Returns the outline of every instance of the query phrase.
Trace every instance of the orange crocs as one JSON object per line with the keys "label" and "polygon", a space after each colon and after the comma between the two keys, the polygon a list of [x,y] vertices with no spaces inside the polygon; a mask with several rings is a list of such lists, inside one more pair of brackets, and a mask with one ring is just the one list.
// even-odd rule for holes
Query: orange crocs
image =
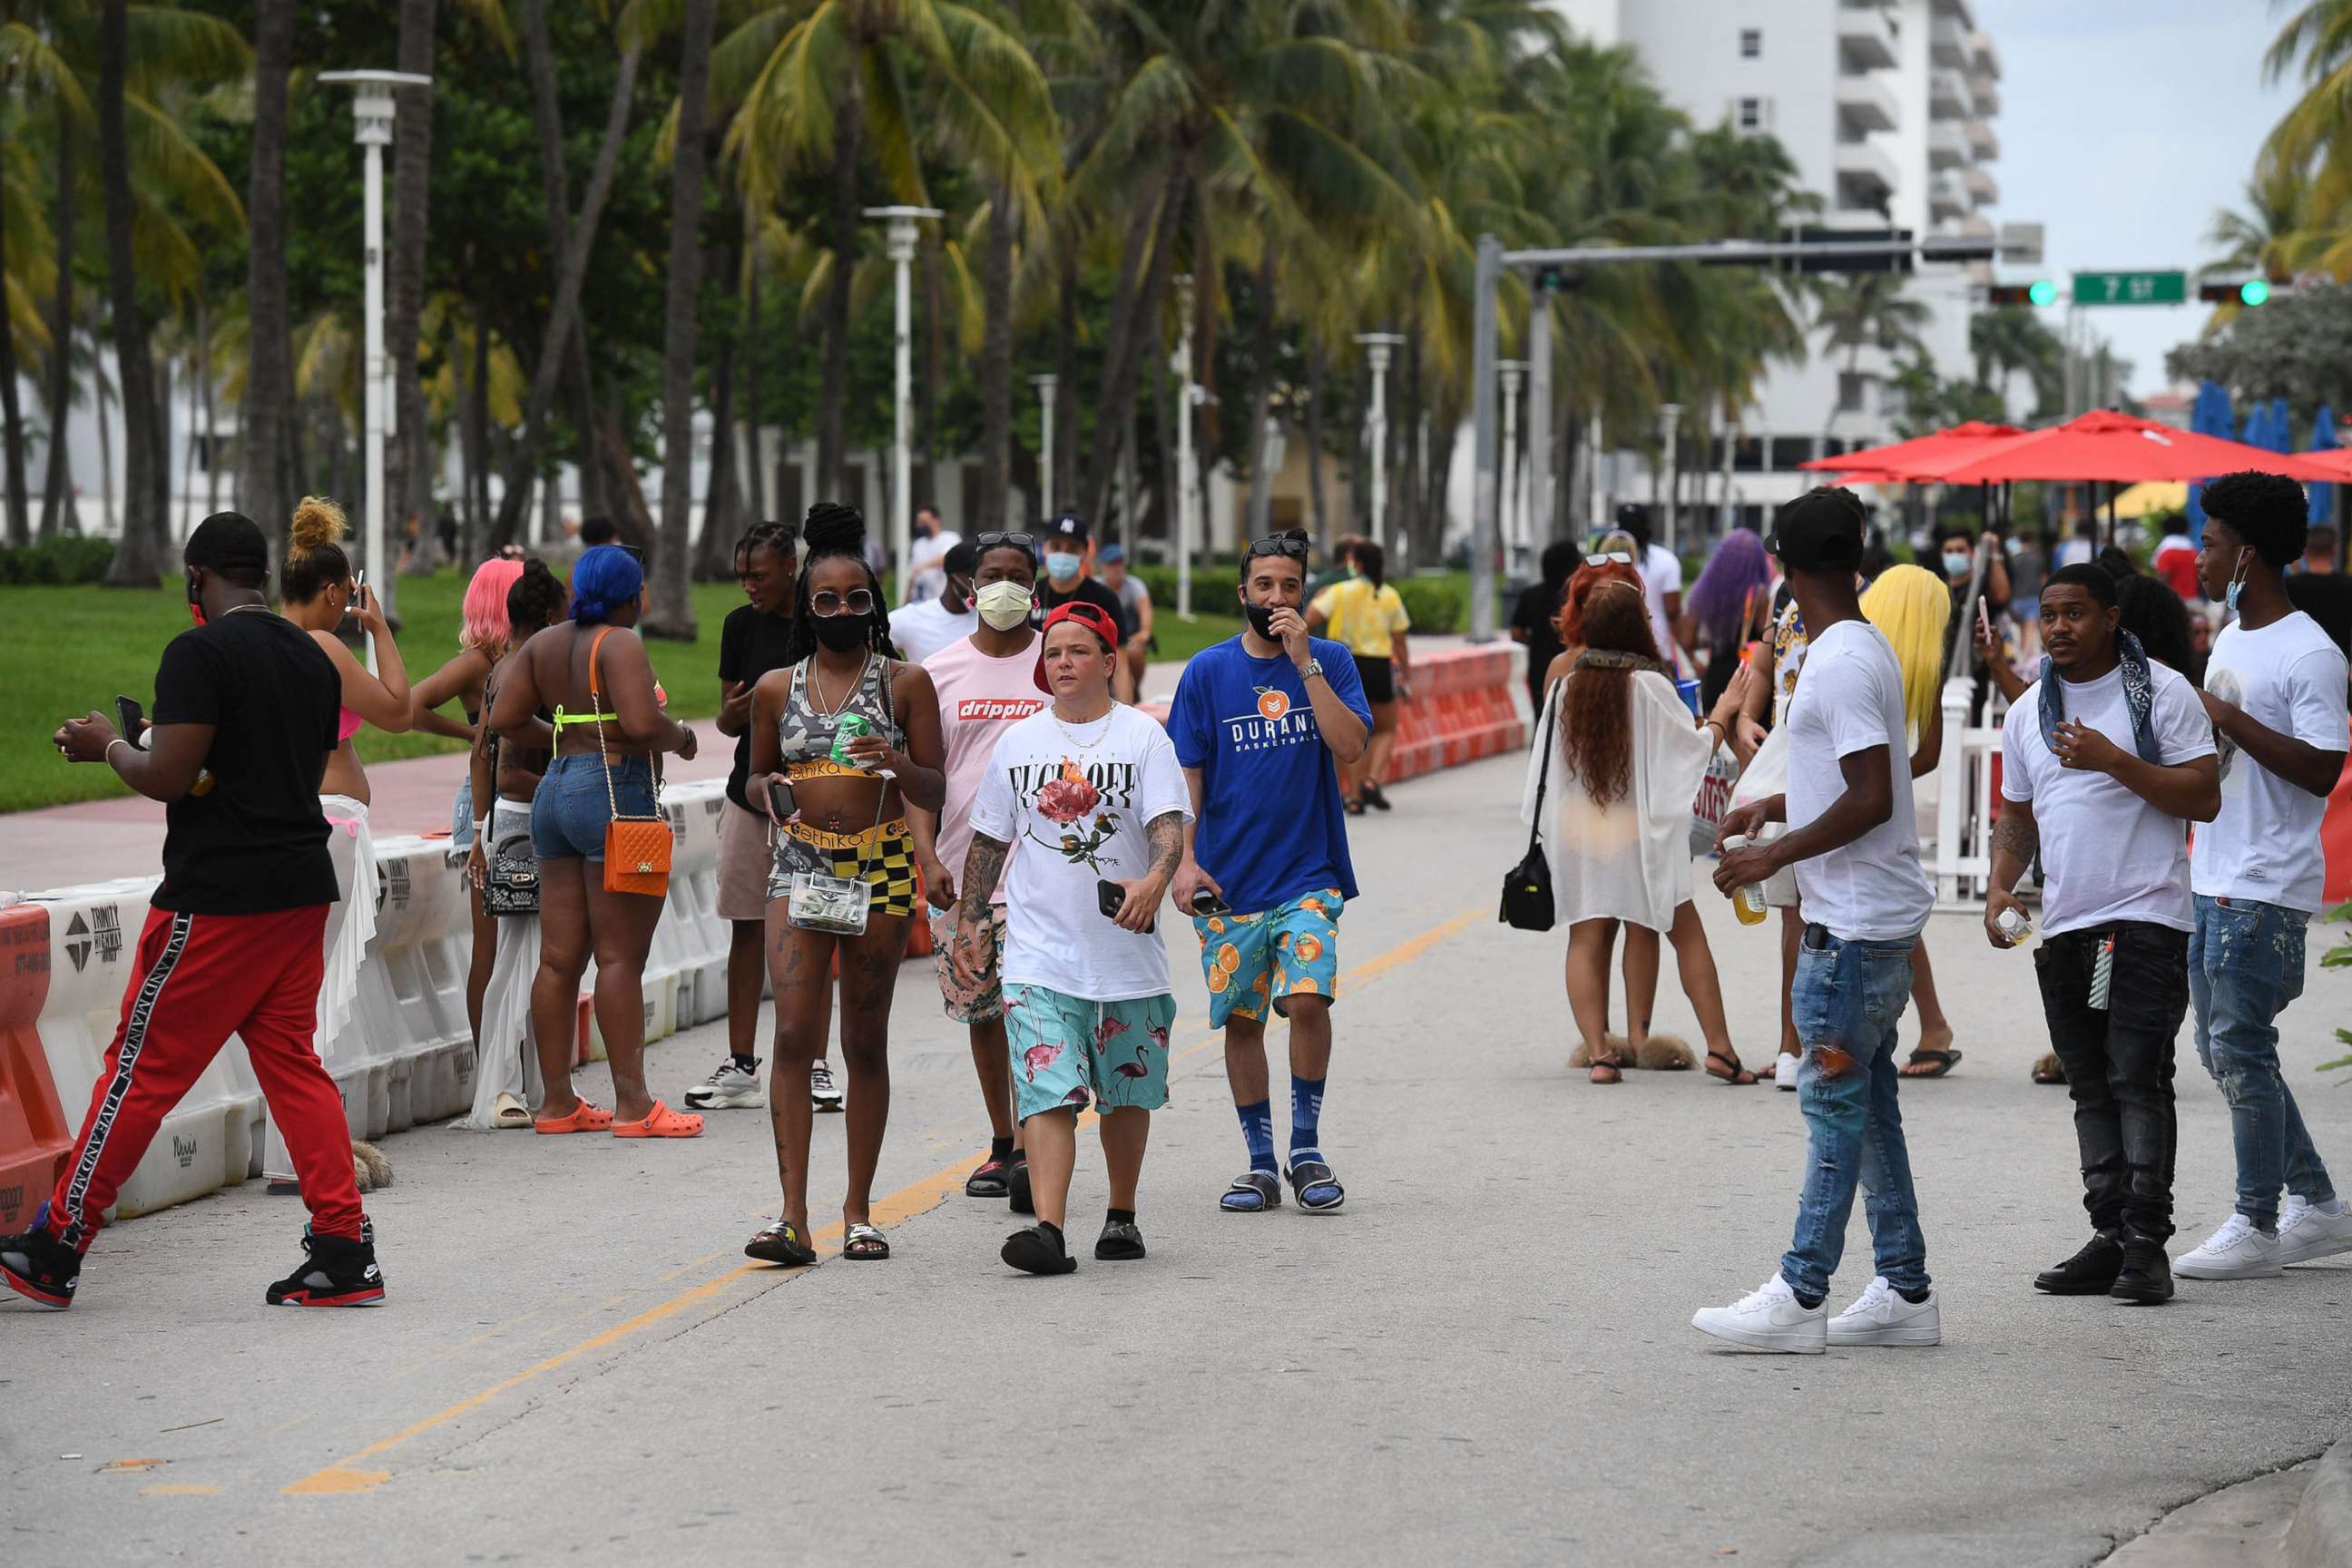
{"label": "orange crocs", "polygon": [[535,1119],[531,1123],[535,1133],[552,1135],[603,1131],[614,1125],[613,1111],[581,1100],[572,1113],[564,1117]]}
{"label": "orange crocs", "polygon": [[656,1100],[646,1117],[638,1121],[611,1123],[611,1134],[617,1138],[692,1138],[701,1135],[704,1125],[703,1118],[698,1114],[683,1114],[669,1110],[664,1102]]}

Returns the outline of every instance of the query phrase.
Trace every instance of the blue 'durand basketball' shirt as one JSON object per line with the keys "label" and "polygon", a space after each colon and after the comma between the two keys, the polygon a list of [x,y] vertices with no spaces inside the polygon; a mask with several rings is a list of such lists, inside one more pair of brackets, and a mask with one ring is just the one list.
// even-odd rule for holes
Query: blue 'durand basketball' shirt
{"label": "blue 'durand basketball' shirt", "polygon": [[[1194,655],[1183,670],[1167,724],[1181,765],[1202,772],[1202,802],[1195,836],[1195,857],[1237,913],[1257,913],[1334,886],[1350,901],[1357,896],[1333,755],[1320,734],[1303,679],[1285,654],[1260,660],[1245,653],[1239,636]],[[1316,637],[1310,646],[1335,693],[1368,727],[1372,721],[1352,656],[1341,643]]]}

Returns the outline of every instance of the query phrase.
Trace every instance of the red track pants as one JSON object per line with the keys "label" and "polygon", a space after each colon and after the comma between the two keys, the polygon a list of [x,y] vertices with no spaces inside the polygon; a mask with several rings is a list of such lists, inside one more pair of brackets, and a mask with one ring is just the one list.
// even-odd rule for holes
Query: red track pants
{"label": "red track pants", "polygon": [[319,1060],[313,1045],[328,905],[248,915],[194,914],[151,909],[139,942],[137,964],[123,1000],[121,1018],[74,1148],[46,1212],[48,1227],[68,1245],[86,1252],[121,1183],[133,1172],[165,1116],[236,1033],[242,1037],[269,1110],[292,1155],[314,1233],[358,1240],[364,1224],[342,1105],[336,1086]]}

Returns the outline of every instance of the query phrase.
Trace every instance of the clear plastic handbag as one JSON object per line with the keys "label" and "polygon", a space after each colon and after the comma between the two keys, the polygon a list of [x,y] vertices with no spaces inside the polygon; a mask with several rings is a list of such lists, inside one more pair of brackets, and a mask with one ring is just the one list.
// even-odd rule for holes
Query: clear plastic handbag
{"label": "clear plastic handbag", "polygon": [[789,923],[795,928],[848,935],[863,934],[866,925],[873,889],[863,880],[805,871],[794,873],[789,880],[787,904]]}

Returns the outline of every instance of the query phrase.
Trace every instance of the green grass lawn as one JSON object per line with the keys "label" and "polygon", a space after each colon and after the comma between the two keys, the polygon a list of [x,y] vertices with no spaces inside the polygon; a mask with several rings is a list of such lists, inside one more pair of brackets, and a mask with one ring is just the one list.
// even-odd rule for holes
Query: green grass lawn
{"label": "green grass lawn", "polygon": [[[127,695],[153,709],[152,674],[163,646],[191,623],[178,580],[155,594],[87,586],[0,588],[0,813],[128,794],[108,767],[64,763],[48,740],[59,722],[95,710],[111,718],[115,696]],[[652,658],[677,715],[694,720],[716,713],[719,636],[724,616],[743,601],[735,584],[698,584],[693,592],[699,636],[694,644],[655,642]],[[413,680],[429,673],[455,653],[463,583],[454,572],[405,579],[399,584],[400,644]],[[1158,621],[1162,658],[1181,658],[1238,632],[1238,620],[1206,616],[1188,625],[1165,613]],[[369,730],[359,741],[364,760],[382,761],[459,751],[461,743],[422,734],[386,736]]]}

